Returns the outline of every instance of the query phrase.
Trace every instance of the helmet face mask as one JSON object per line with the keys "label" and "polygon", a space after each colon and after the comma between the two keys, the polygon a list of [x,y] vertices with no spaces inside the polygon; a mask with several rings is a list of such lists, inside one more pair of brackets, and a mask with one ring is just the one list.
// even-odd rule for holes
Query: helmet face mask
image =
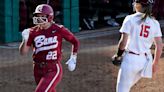
{"label": "helmet face mask", "polygon": [[35,25],[41,24],[48,23],[48,18],[46,17],[33,17],[33,24],[37,24]]}

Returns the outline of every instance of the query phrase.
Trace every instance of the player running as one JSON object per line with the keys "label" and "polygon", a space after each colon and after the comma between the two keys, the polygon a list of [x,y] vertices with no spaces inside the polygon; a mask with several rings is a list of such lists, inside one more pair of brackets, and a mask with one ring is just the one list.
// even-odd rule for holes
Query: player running
{"label": "player running", "polygon": [[61,50],[62,48],[62,42],[63,38],[71,43],[72,43],[72,52],[70,58],[66,63],[67,65],[68,63],[68,69],[71,71],[75,70],[76,64],[77,53],[79,46],[79,42],[75,36],[67,29],[64,26],[60,25],[57,24],[53,22],[54,14],[52,7],[46,4],[42,4],[37,6],[34,13],[33,22],[36,26],[26,29],[22,32],[23,41],[22,42],[20,45],[19,49],[21,54],[23,55],[27,53],[29,51],[30,47],[33,47],[33,51],[34,71],[34,75],[37,86],[35,90],[35,92],[56,92],[55,88],[56,86],[60,81],[62,77],[62,68],[61,64],[62,54]]}
{"label": "player running", "polygon": [[[118,75],[117,83],[116,92],[129,92],[131,88],[136,82],[143,77],[148,78],[152,78],[152,75],[156,73],[158,68],[158,62],[160,58],[162,51],[163,46],[161,36],[162,36],[160,26],[158,21],[154,19],[151,15],[151,9],[153,1],[151,0],[135,0],[134,4],[134,8],[136,12],[136,13],[133,14],[126,17],[120,30],[121,34],[122,32],[121,38],[118,44],[118,52],[113,57],[114,61],[118,61],[124,52],[124,56],[123,57],[122,62]],[[154,41],[155,45],[154,60],[152,57],[151,51],[150,49]],[[114,62],[114,64],[117,64],[121,62],[119,62]]]}

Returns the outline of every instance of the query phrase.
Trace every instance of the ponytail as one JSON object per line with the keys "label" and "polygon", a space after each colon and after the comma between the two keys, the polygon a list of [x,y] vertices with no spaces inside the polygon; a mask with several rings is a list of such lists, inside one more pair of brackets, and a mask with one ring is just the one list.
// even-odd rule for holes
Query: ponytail
{"label": "ponytail", "polygon": [[148,17],[152,17],[152,4],[141,4],[143,8],[143,11],[144,15],[143,15],[141,20],[144,20]]}

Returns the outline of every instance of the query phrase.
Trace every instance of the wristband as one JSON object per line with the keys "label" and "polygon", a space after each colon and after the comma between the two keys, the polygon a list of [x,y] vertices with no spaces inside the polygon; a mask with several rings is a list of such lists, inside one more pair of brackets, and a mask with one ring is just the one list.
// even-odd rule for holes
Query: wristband
{"label": "wristband", "polygon": [[121,50],[119,47],[117,54],[117,56],[122,56],[122,55],[125,50]]}

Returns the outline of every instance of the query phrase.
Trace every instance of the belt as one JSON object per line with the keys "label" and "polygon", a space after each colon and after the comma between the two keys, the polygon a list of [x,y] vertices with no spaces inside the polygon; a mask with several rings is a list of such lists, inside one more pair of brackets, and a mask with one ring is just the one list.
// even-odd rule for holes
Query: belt
{"label": "belt", "polygon": [[141,55],[136,53],[135,53],[131,51],[128,51],[128,53],[136,55]]}
{"label": "belt", "polygon": [[39,67],[45,67],[49,64],[56,64],[58,62],[34,62],[33,64],[39,65]]}
{"label": "belt", "polygon": [[[142,55],[131,51],[128,51],[128,53],[136,55]],[[142,53],[146,56],[147,56],[147,53]]]}

